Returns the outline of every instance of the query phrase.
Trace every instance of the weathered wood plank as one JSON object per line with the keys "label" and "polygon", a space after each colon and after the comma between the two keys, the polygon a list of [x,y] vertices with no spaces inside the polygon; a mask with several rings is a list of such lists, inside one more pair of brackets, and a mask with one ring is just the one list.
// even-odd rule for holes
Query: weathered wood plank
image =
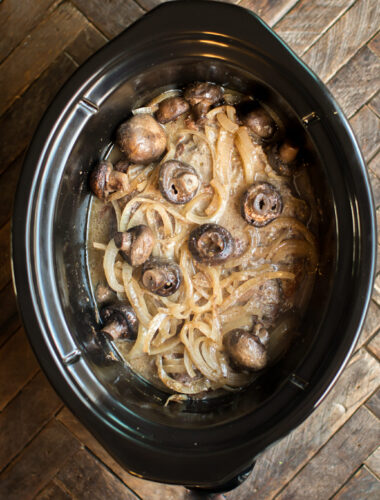
{"label": "weathered wood plank", "polygon": [[246,498],[256,492],[260,499],[273,498],[321,448],[373,392],[377,387],[380,374],[380,364],[362,348],[353,357],[333,388],[325,399],[306,421],[276,445],[263,453],[259,458],[255,467],[255,473],[237,489],[226,495],[229,500],[238,500]]}
{"label": "weathered wood plank", "polygon": [[112,38],[120,33],[136,20],[144,14],[144,10],[133,0],[128,1],[120,0],[109,0],[105,3],[104,0],[93,0],[89,2],[86,0],[73,0],[73,2],[107,37]]}
{"label": "weathered wood plank", "polygon": [[371,51],[367,47],[363,47],[336,74],[329,82],[328,87],[342,108],[345,114],[350,117],[373,96],[375,95],[379,87],[380,59]]}
{"label": "weathered wood plank", "polygon": [[356,473],[333,498],[333,500],[338,500],[375,499],[380,497],[380,483],[365,467],[361,467]]}
{"label": "weathered wood plank", "polygon": [[276,26],[275,32],[283,38],[298,55],[302,55],[330,26],[332,26],[341,15],[348,10],[355,0],[335,0],[334,2],[322,0],[315,0],[311,2],[308,0],[300,0],[285,16]]}
{"label": "weathered wood plank", "polygon": [[298,0],[242,0],[239,5],[253,11],[261,17],[269,26],[273,26],[296,4]]}
{"label": "weathered wood plank", "polygon": [[26,500],[33,499],[53,477],[60,469],[67,459],[74,455],[80,447],[79,443],[65,428],[62,424],[53,420],[42,431],[25,449],[15,462],[0,475],[0,497],[9,500]]}
{"label": "weathered wood plank", "polygon": [[80,65],[94,53],[107,43],[107,38],[91,24],[88,24],[85,29],[83,29],[72,43],[66,48],[66,52],[73,58],[78,65]]}
{"label": "weathered wood plank", "polygon": [[138,478],[130,474],[121,467],[107,452],[99,443],[83,426],[72,414],[66,407],[57,415],[57,419],[65,425],[84,445],[116,474],[127,486],[141,497],[148,500],[183,500],[187,499],[187,492],[184,488],[177,486],[160,484]]}
{"label": "weathered wood plank", "polygon": [[40,371],[23,389],[11,402],[0,415],[0,470],[4,468],[25,446],[37,433],[54,415],[60,408],[63,404],[52,388],[44,375]]}
{"label": "weathered wood plank", "polygon": [[54,480],[50,483],[37,495],[35,500],[69,500],[74,498],[66,492],[65,492]]}
{"label": "weathered wood plank", "polygon": [[375,279],[373,292],[372,297],[373,300],[379,305],[380,305],[380,274],[378,274]]}
{"label": "weathered wood plank", "polygon": [[380,478],[380,445],[364,462],[368,468],[373,474],[379,478]]}
{"label": "weathered wood plank", "polygon": [[359,350],[368,340],[370,338],[374,335],[376,331],[380,329],[380,310],[376,303],[371,300],[368,310],[366,319],[360,336],[355,351]]}
{"label": "weathered wood plank", "polygon": [[18,314],[16,300],[13,289],[13,285],[10,281],[0,292],[0,303],[2,306],[0,309],[0,346],[2,346],[7,339],[21,326],[20,320]]}
{"label": "weathered wood plank", "polygon": [[0,66],[0,93],[2,97],[0,104],[0,115],[8,108],[16,98],[20,96],[33,81],[38,78],[41,74],[56,58],[78,34],[84,27],[86,23],[84,16],[70,4],[64,2],[52,14],[41,22],[12,53]]}
{"label": "weathered wood plank", "polygon": [[131,500],[139,498],[131,492],[118,478],[113,475],[99,462],[94,458],[85,450],[79,450],[65,465],[58,473],[57,479],[64,484],[66,490],[70,492],[74,497],[83,500],[103,499],[124,500]]}
{"label": "weathered wood plank", "polygon": [[380,116],[380,92],[378,92],[371,100],[368,104],[368,105],[372,111],[376,113],[379,118]]}
{"label": "weathered wood plank", "polygon": [[1,194],[0,201],[0,227],[6,223],[10,219],[12,211],[12,206],[15,193],[16,189],[24,158],[24,154],[18,155],[18,157],[0,177],[0,190]]}
{"label": "weathered wood plank", "polygon": [[330,498],[361,464],[365,458],[375,450],[380,440],[380,421],[364,407],[361,407],[350,419],[331,439],[322,449],[285,488],[277,498],[281,500],[290,500],[296,498],[301,498],[307,491],[307,497],[311,500],[318,500],[322,498]]}
{"label": "weathered wood plank", "polygon": [[380,20],[380,3],[376,0],[359,0],[304,54],[303,59],[319,76],[322,80],[327,81],[356,53],[358,49],[370,39],[375,34],[378,29]]}
{"label": "weathered wood plank", "polygon": [[1,257],[0,264],[0,290],[9,283],[11,279],[10,253],[10,240],[11,226],[9,220],[5,225],[1,227],[0,232],[0,253]]}
{"label": "weathered wood plank", "polygon": [[375,394],[371,396],[371,397],[365,404],[367,408],[369,408],[380,420],[380,390],[378,390]]}
{"label": "weathered wood plank", "polygon": [[61,55],[49,67],[12,106],[0,119],[0,128],[2,132],[0,135],[0,172],[4,171],[20,154],[28,145],[32,137],[36,127],[47,107],[62,85],[75,70],[76,66],[70,58],[66,55]]}
{"label": "weathered wood plank", "polygon": [[372,354],[377,357],[380,362],[380,333],[378,333],[370,342],[367,347],[368,349],[371,353]]}
{"label": "weathered wood plank", "polygon": [[32,351],[23,329],[19,329],[0,350],[0,411],[4,408],[31,378],[36,374],[39,369],[38,364]]}
{"label": "weathered wood plank", "polygon": [[2,35],[0,39],[0,61],[2,61],[24,38],[42,19],[46,15],[48,11],[55,7],[57,0],[39,0],[38,2],[34,0],[24,0],[21,2],[18,0],[8,0],[2,3],[1,7],[0,26],[0,32]]}
{"label": "weathered wood plank", "polygon": [[350,119],[350,123],[359,142],[365,160],[368,161],[373,157],[379,147],[380,141],[380,120],[366,105]]}
{"label": "weathered wood plank", "polygon": [[380,57],[380,32],[378,32],[378,34],[370,41],[368,45],[371,50],[379,57]]}

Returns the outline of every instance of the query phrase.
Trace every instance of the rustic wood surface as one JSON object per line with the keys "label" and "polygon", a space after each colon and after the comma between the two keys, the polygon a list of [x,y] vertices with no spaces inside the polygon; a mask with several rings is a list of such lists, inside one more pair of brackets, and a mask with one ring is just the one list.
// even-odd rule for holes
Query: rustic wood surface
{"label": "rustic wood surface", "polygon": [[[41,372],[29,345],[19,319],[11,282],[9,239],[12,202],[25,152],[40,118],[59,88],[81,63],[93,53],[150,9],[163,2],[158,0],[0,0],[0,191],[0,352],[0,499],[98,499],[189,500],[195,497],[182,487],[157,484],[132,476],[118,465],[62,403]],[[380,499],[380,265],[378,261],[376,284],[367,319],[354,355],[333,389],[316,411],[298,428],[259,457],[253,474],[241,487],[225,495],[228,500],[269,499]],[[368,165],[379,222],[380,218],[380,6],[379,0],[229,0],[259,14],[324,81],[343,108],[356,134]]]}

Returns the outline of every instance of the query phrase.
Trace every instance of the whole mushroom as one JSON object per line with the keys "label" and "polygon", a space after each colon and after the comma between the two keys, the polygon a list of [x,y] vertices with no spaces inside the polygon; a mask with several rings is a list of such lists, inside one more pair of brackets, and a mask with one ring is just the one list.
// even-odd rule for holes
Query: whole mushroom
{"label": "whole mushroom", "polygon": [[190,107],[189,103],[185,99],[181,97],[171,97],[159,103],[159,106],[155,116],[158,121],[163,124],[167,123],[176,119],[183,114],[189,111]]}
{"label": "whole mushroom", "polygon": [[142,114],[134,116],[125,122],[121,124],[117,131],[117,144],[121,150],[131,162],[139,164],[148,164],[159,159],[166,149],[167,144],[167,140],[165,132],[159,123],[149,114]]}
{"label": "whole mushroom", "polygon": [[159,176],[159,188],[163,196],[169,201],[176,204],[184,204],[193,199],[199,188],[200,182],[198,174],[192,166],[177,160],[169,160],[161,165]]}
{"label": "whole mushroom", "polygon": [[128,177],[125,173],[115,170],[112,163],[108,161],[100,161],[98,165],[92,170],[90,177],[90,187],[93,193],[99,198],[106,201],[112,193],[119,191],[126,191],[128,188]]}
{"label": "whole mushroom", "polygon": [[239,117],[243,125],[247,126],[254,137],[257,143],[262,144],[272,141],[276,135],[278,128],[276,123],[269,113],[261,106],[253,101],[251,101],[252,103],[249,107],[247,106],[238,109]]}
{"label": "whole mushroom", "polygon": [[119,248],[122,256],[130,265],[135,266],[141,265],[148,260],[152,252],[155,241],[154,236],[150,228],[145,225],[139,225],[131,228],[125,232],[119,232],[115,233],[114,238],[115,245]]}
{"label": "whole mushroom", "polygon": [[287,176],[291,176],[298,167],[300,162],[298,157],[300,149],[299,145],[290,139],[285,139],[281,144],[277,143],[270,147],[266,152],[269,164],[279,175]]}
{"label": "whole mushroom", "polygon": [[223,344],[234,365],[238,367],[238,368],[256,371],[262,370],[268,364],[267,346],[269,335],[266,329],[261,325],[256,325],[255,332],[251,332],[241,329],[235,329],[227,333],[223,339]]}
{"label": "whole mushroom", "polygon": [[190,252],[197,261],[211,265],[217,265],[224,262],[234,253],[235,245],[233,237],[228,230],[217,224],[209,223],[198,226],[190,233],[188,245]]}
{"label": "whole mushroom", "polygon": [[255,182],[244,194],[242,198],[241,211],[243,218],[251,225],[258,227],[263,227],[278,217],[282,211],[282,197],[272,184],[265,182]]}
{"label": "whole mushroom", "polygon": [[147,261],[142,268],[141,280],[144,287],[157,295],[165,297],[172,295],[177,291],[182,281],[182,276],[180,268],[175,262],[167,260],[153,258]]}
{"label": "whole mushroom", "polygon": [[103,307],[100,312],[100,316],[103,322],[101,333],[105,334],[112,340],[125,339],[132,340],[136,339],[138,330],[138,321],[135,312],[130,306],[118,303],[117,303]]}
{"label": "whole mushroom", "polygon": [[207,113],[211,106],[216,104],[222,100],[223,96],[223,91],[221,87],[213,83],[207,82],[197,82],[187,86],[184,93],[184,97],[190,104],[193,109],[193,113],[197,119],[202,118]]}

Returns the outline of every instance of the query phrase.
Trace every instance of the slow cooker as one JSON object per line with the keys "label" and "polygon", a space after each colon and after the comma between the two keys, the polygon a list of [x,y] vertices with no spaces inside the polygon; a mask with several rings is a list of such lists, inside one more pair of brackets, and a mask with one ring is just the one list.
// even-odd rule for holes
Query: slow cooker
{"label": "slow cooker", "polygon": [[[375,262],[375,221],[369,181],[359,148],[345,117],[323,84],[281,40],[256,16],[245,9],[224,3],[194,0],[170,2],[155,8],[88,60],[65,85],[47,111],[35,135],[26,158],[17,193],[12,226],[12,253],[15,287],[24,325],[37,357],[50,381],[66,404],[116,460],[130,472],[151,480],[219,491],[230,489],[243,480],[258,454],[300,424],[316,407],[332,386],[350,357],[364,320],[371,294]],[[321,211],[320,242],[321,262],[312,297],[301,326],[302,339],[293,345],[287,356],[245,390],[213,398],[190,399],[182,404],[164,406],[167,395],[132,373],[109,342],[96,340],[96,307],[89,279],[86,243],[91,196],[88,186],[88,173],[114,140],[114,131],[136,105],[142,104],[160,91],[184,85],[194,81],[211,81],[258,97],[283,114],[286,125],[300,130],[315,153],[310,175]]]}

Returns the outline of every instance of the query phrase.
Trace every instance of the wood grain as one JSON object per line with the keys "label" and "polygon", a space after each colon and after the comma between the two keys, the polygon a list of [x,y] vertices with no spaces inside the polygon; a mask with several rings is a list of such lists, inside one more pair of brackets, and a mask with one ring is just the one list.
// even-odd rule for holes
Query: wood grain
{"label": "wood grain", "polygon": [[364,462],[368,468],[373,474],[379,478],[380,478],[380,445]]}
{"label": "wood grain", "polygon": [[277,34],[283,38],[298,55],[301,55],[340,17],[356,0],[334,0],[334,2],[327,2],[324,0],[313,0],[313,3],[308,0],[300,0],[276,26],[275,30]]}
{"label": "wood grain", "polygon": [[296,4],[298,0],[243,0],[238,4],[241,6],[251,10],[260,16],[269,26],[273,26]]}
{"label": "wood grain", "polygon": [[365,467],[361,467],[355,474],[332,499],[335,500],[354,500],[375,499],[380,497],[380,483]]}
{"label": "wood grain", "polygon": [[371,300],[368,310],[365,322],[355,350],[359,350],[368,340],[370,338],[380,329],[380,311],[378,306],[375,302]]}
{"label": "wood grain", "polygon": [[376,36],[373,37],[373,38],[368,45],[369,48],[379,57],[380,57],[380,31],[379,31]]}
{"label": "wood grain", "polygon": [[11,402],[0,415],[0,470],[4,468],[26,445],[46,423],[50,420],[63,404],[52,388],[44,375],[40,371],[23,389]]}
{"label": "wood grain", "polygon": [[10,281],[0,292],[0,303],[2,306],[0,309],[0,348],[8,338],[21,326],[18,314],[17,306],[15,297],[13,289],[13,285]]}
{"label": "wood grain", "polygon": [[83,29],[72,43],[66,48],[66,52],[73,58],[75,62],[79,65],[85,62],[89,57],[103,46],[108,41],[106,37],[92,25],[88,24],[85,29]]}
{"label": "wood grain", "polygon": [[370,352],[380,361],[380,334],[378,333],[369,343],[367,347]]}
{"label": "wood grain", "polygon": [[380,119],[370,110],[368,106],[365,106],[349,120],[353,129],[362,151],[364,157],[368,162],[373,157],[379,148],[380,142]]}
{"label": "wood grain", "polygon": [[[309,500],[317,500],[331,497],[339,488],[341,484],[347,481],[352,474],[360,465],[376,448],[380,440],[380,421],[364,407],[361,407],[350,419],[331,439],[324,447],[285,488],[277,498],[281,500],[290,500],[296,498],[301,498],[306,490]],[[310,482],[310,478],[319,477],[324,480]]]}
{"label": "wood grain", "polygon": [[11,278],[10,253],[10,238],[11,226],[9,220],[5,225],[0,228],[0,253],[1,257],[0,264],[0,290],[10,282]]}
{"label": "wood grain", "polygon": [[63,54],[56,59],[49,67],[12,106],[0,119],[0,129],[2,132],[0,135],[0,173],[4,171],[21,153],[28,145],[40,120],[48,105],[62,85],[76,69],[76,65],[67,55]]}
{"label": "wood grain", "polygon": [[260,457],[255,466],[255,473],[240,487],[226,495],[229,500],[240,500],[255,492],[260,492],[260,498],[273,498],[321,448],[373,392],[377,387],[380,374],[380,366],[374,358],[362,349],[355,354],[331,391],[322,403],[305,422],[283,439],[275,446],[265,451]]}
{"label": "wood grain", "polygon": [[119,500],[132,500],[138,498],[117,478],[108,471],[94,458],[86,450],[80,450],[72,457],[58,473],[57,478],[60,482],[64,484],[66,490],[74,497],[83,500],[102,500],[106,499]]}
{"label": "wood grain", "polygon": [[366,403],[366,407],[369,408],[380,420],[380,388],[376,393],[371,396]]}
{"label": "wood grain", "polygon": [[61,422],[96,456],[105,464],[132,490],[141,497],[151,500],[183,500],[187,499],[187,489],[178,486],[161,484],[141,479],[130,474],[119,465],[98,442],[83,426],[66,407],[58,414],[57,419]]}
{"label": "wood grain", "polygon": [[354,55],[359,48],[363,45],[375,34],[379,27],[380,17],[380,3],[376,0],[357,0],[355,4],[304,54],[303,59],[317,74],[322,80],[327,81]]}
{"label": "wood grain", "polygon": [[371,100],[368,104],[368,105],[373,112],[379,117],[380,117],[380,92],[378,92]]}
{"label": "wood grain", "polygon": [[73,497],[67,493],[53,480],[36,496],[36,500],[69,500]]}
{"label": "wood grain", "polygon": [[36,374],[39,369],[37,362],[24,332],[23,329],[19,329],[0,350],[0,412],[8,404],[32,377]]}
{"label": "wood grain", "polygon": [[344,65],[330,81],[328,87],[342,108],[345,114],[350,117],[372,97],[376,94],[379,86],[380,64],[380,58],[373,53],[368,47],[362,47],[348,63]]}
{"label": "wood grain", "polygon": [[12,211],[13,200],[15,193],[24,158],[23,152],[9,167],[0,177],[0,191],[2,194],[0,198],[0,227],[6,223],[10,218]]}
{"label": "wood grain", "polygon": [[41,432],[25,449],[15,462],[0,475],[0,498],[10,500],[30,500],[34,498],[53,477],[60,469],[65,462],[76,453],[80,447],[79,442],[58,422],[52,420]]}
{"label": "wood grain", "polygon": [[19,0],[7,0],[1,4],[0,29],[1,36],[0,39],[0,62],[20,43],[29,32],[32,29],[41,21],[48,11],[58,3],[57,0],[40,0],[37,2],[34,0],[24,0],[20,2]]}
{"label": "wood grain", "polygon": [[378,274],[375,279],[373,292],[372,294],[372,298],[379,306],[380,304],[380,275]]}
{"label": "wood grain", "polygon": [[111,38],[115,37],[136,20],[144,14],[144,10],[133,0],[126,1],[124,0],[109,0],[105,2],[104,0],[93,0],[90,2],[87,0],[73,0],[73,2],[98,28],[102,33]]}
{"label": "wood grain", "polygon": [[[86,22],[82,15],[71,4],[63,3],[53,13],[42,21],[12,53],[0,66],[0,93],[2,97],[0,104],[0,115],[4,112],[26,89],[56,58],[78,34],[85,26]],[[25,68],[25,61],[28,61],[27,70]],[[11,81],[12,85],[7,84]]]}

